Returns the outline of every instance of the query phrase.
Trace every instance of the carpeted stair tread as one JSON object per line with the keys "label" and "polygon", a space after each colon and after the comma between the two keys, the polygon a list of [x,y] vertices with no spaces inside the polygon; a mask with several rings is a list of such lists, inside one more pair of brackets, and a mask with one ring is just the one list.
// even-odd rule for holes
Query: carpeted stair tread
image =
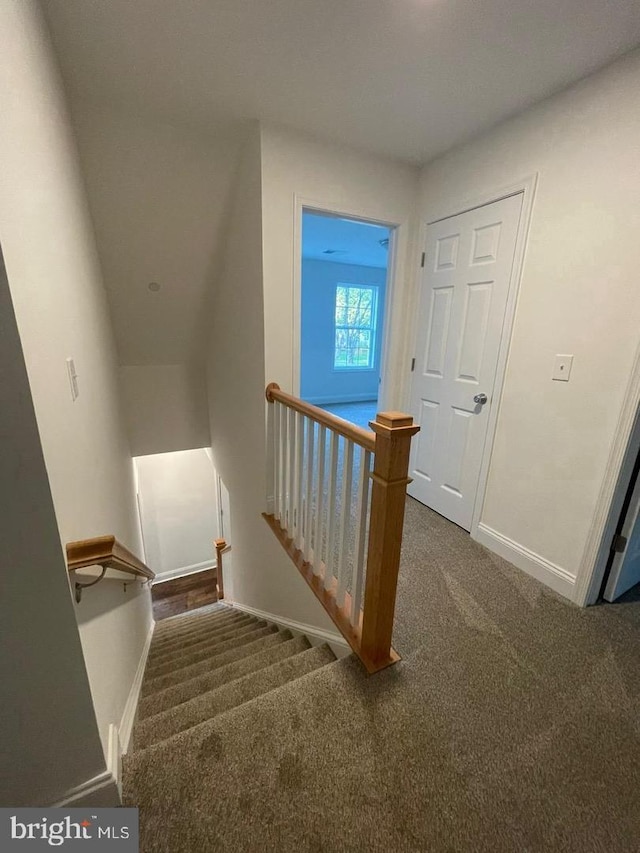
{"label": "carpeted stair tread", "polygon": [[251,620],[257,621],[255,617],[244,614],[240,617],[217,622],[211,625],[203,626],[196,630],[188,634],[176,636],[156,645],[152,644],[150,651],[150,658],[156,658],[173,651],[195,645],[208,638],[218,635],[223,632],[231,630],[246,623]]}
{"label": "carpeted stair tread", "polygon": [[[200,757],[204,761],[197,775],[201,778],[213,768],[206,766],[208,757],[202,747],[210,743],[212,732],[222,736],[221,748],[215,757],[216,766],[221,756],[232,757],[246,751],[252,752],[256,746],[269,751],[269,743],[260,743],[256,737],[258,729],[264,732],[266,726],[262,724],[257,728],[246,723],[270,717],[275,739],[278,726],[278,717],[281,713],[289,723],[291,718],[290,701],[299,709],[306,709],[305,716],[315,717],[315,709],[326,711],[332,702],[332,687],[336,687],[331,672],[332,666],[324,665],[292,682],[288,682],[215,716],[143,749],[135,749],[122,758],[126,761],[125,773],[128,783],[126,797],[128,802],[133,803],[134,789],[146,788],[145,779],[154,776],[157,782],[163,778],[162,768],[168,777],[173,771],[164,762],[182,758],[192,772]],[[318,687],[311,689],[312,679],[322,678],[323,689],[327,693],[320,702]],[[344,665],[344,660],[337,661],[332,662],[338,666]],[[314,701],[310,702],[304,696],[314,696]]]}
{"label": "carpeted stair tread", "polygon": [[261,646],[257,650],[220,667],[188,680],[161,690],[141,699],[138,706],[137,717],[139,721],[177,705],[188,701],[201,693],[214,689],[260,669],[309,649],[311,643],[303,636],[292,638],[290,632],[284,631],[272,634],[250,646],[243,646],[242,649],[250,649],[254,646]]}
{"label": "carpeted stair tread", "polygon": [[142,695],[146,696],[151,693],[192,678],[217,667],[223,666],[232,661],[251,653],[246,647],[273,634],[278,634],[278,629],[274,626],[268,626],[243,635],[234,639],[232,646],[225,650],[218,649],[218,653],[190,665],[186,665],[178,670],[144,681],[142,687]]}
{"label": "carpeted stair tread", "polygon": [[202,639],[197,643],[183,647],[178,646],[148,662],[148,672],[169,666],[175,662],[177,667],[187,656],[195,659],[198,654],[212,650],[217,646],[252,629],[263,627],[268,623],[264,621],[251,617],[246,620],[224,629]]}
{"label": "carpeted stair tread", "polygon": [[234,646],[236,642],[246,635],[269,626],[265,621],[259,621],[245,625],[231,633],[225,635],[217,642],[192,651],[188,649],[182,653],[165,661],[161,661],[148,669],[147,677],[153,678],[173,672],[216,655]]}
{"label": "carpeted stair tread", "polygon": [[[197,617],[193,617],[186,623],[178,622],[175,616],[157,623],[154,633],[154,642],[158,643],[170,638],[186,634],[205,626],[211,626],[217,622],[222,622],[228,619],[240,616],[241,614],[226,608],[226,610],[210,612]],[[170,621],[170,625],[163,624]]]}
{"label": "carpeted stair tread", "polygon": [[185,625],[199,619],[203,619],[215,614],[220,613],[236,612],[234,608],[230,607],[223,602],[216,602],[185,613],[181,613],[161,619],[157,624],[156,629],[161,633],[165,630],[170,630],[173,626],[180,625]]}
{"label": "carpeted stair tread", "polygon": [[219,604],[215,604],[208,607],[199,608],[195,611],[191,611],[186,614],[180,614],[160,620],[156,625],[155,632],[155,638],[159,640],[171,634],[189,631],[200,625],[213,622],[217,620],[225,618],[231,615],[240,613],[227,606],[223,606]]}
{"label": "carpeted stair tread", "polygon": [[154,637],[151,648],[151,652],[155,654],[168,650],[180,644],[186,644],[199,641],[203,637],[233,625],[244,622],[248,618],[256,618],[247,614],[239,613],[208,621],[203,623],[187,632],[181,632],[175,631],[165,635],[162,639],[158,640]]}
{"label": "carpeted stair tread", "polygon": [[302,652],[199,695],[186,702],[149,717],[135,726],[133,737],[134,750],[138,751],[214,717],[336,660],[335,656],[328,646],[322,645]]}
{"label": "carpeted stair tread", "polygon": [[[192,616],[185,622],[180,622],[180,616],[174,616],[160,620],[156,624],[154,634],[154,642],[162,641],[174,635],[182,633],[187,633],[198,628],[198,626],[220,622],[232,618],[237,618],[247,614],[244,612],[227,607],[221,610],[208,611],[203,614]],[[182,618],[186,618],[183,613]],[[196,613],[200,611],[192,611]]]}
{"label": "carpeted stair tread", "polygon": [[[123,805],[139,807],[141,819],[141,849],[148,853],[189,853],[193,851],[322,850],[367,850],[414,851],[432,849],[413,845],[377,847],[374,837],[388,822],[393,824],[401,818],[393,813],[391,796],[385,801],[367,798],[379,774],[401,771],[389,755],[382,766],[372,759],[375,736],[356,690],[342,691],[342,679],[331,672],[342,665],[341,660],[316,670],[176,735],[123,757]],[[335,824],[340,823],[345,802],[358,818],[349,847],[341,846]],[[274,826],[272,805],[284,818]],[[334,736],[339,719],[341,736],[346,728],[349,738]],[[388,728],[394,729],[393,718],[384,721]],[[399,775],[411,779],[411,771]],[[375,816],[384,817],[382,827]]]}

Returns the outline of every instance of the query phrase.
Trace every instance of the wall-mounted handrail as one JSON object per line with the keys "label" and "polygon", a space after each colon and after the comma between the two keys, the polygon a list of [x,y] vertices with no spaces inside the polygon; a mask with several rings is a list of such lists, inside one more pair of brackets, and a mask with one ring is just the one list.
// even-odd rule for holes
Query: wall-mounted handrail
{"label": "wall-mounted handrail", "polygon": [[115,536],[109,535],[71,542],[66,545],[67,564],[69,573],[74,572],[82,568],[93,566],[101,566],[103,570],[99,578],[86,584],[75,581],[76,601],[80,602],[83,588],[94,585],[104,577],[105,572],[109,568],[149,580],[155,579],[155,573],[130,551],[116,540]]}
{"label": "wall-mounted handrail", "polygon": [[378,412],[369,432],[280,390],[273,382],[266,389],[267,401],[274,406],[268,415],[271,458],[268,501],[272,511],[263,514],[270,527],[343,636],[371,674],[400,660],[391,644],[404,514],[411,439],[419,430],[410,415],[398,412]]}

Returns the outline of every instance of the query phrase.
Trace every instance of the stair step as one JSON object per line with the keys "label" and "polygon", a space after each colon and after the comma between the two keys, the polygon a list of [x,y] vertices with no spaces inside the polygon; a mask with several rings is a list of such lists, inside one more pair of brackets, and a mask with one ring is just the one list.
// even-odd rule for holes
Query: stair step
{"label": "stair step", "polygon": [[[193,619],[186,623],[182,623],[178,621],[174,621],[170,628],[163,628],[162,622],[156,622],[154,634],[154,641],[158,643],[166,643],[194,633],[208,626],[212,628],[216,625],[221,625],[234,619],[240,619],[248,614],[233,610],[223,610],[213,613],[206,613],[202,615],[194,621]],[[177,616],[172,618],[177,620]]]}
{"label": "stair step", "polygon": [[201,616],[218,612],[228,612],[233,611],[232,607],[226,605],[224,601],[220,601],[199,608],[195,611],[191,611],[174,615],[161,620],[159,624],[164,627],[168,627],[173,623],[190,620],[197,616]]}
{"label": "stair step", "polygon": [[194,651],[187,649],[166,660],[162,660],[150,667],[147,674],[150,679],[164,675],[208,658],[234,646],[238,640],[246,634],[268,627],[266,621],[257,621],[242,626],[231,632],[225,634],[216,642],[199,648]]}
{"label": "stair step", "polygon": [[183,644],[179,642],[172,644],[169,648],[156,651],[154,655],[150,654],[147,666],[154,667],[162,663],[167,662],[188,653],[197,652],[222,640],[247,626],[257,624],[261,621],[253,617],[246,618],[218,628],[213,631],[205,631],[196,638]]}
{"label": "stair step", "polygon": [[[198,695],[221,686],[260,669],[309,649],[310,644],[306,637],[291,638],[290,632],[285,631],[272,634],[257,643],[241,647],[249,651],[247,655],[196,677],[156,692],[140,700],[137,716],[139,721],[182,703],[186,702]],[[261,644],[258,650],[251,652],[252,646]]]}
{"label": "stair step", "polygon": [[272,665],[199,695],[186,702],[146,718],[135,727],[133,738],[134,750],[143,749],[227,711],[336,660],[335,656],[328,646],[324,645],[309,649]]}
{"label": "stair step", "polygon": [[271,634],[278,633],[278,629],[274,626],[269,626],[252,631],[234,639],[231,643],[231,647],[225,650],[218,648],[215,653],[204,659],[168,673],[144,680],[141,692],[143,696],[194,677],[245,655],[243,647],[266,637]]}
{"label": "stair step", "polygon": [[158,628],[155,629],[153,639],[152,648],[160,650],[171,646],[181,641],[188,641],[208,632],[219,629],[244,619],[249,614],[239,613],[225,614],[214,618],[204,619],[194,625],[188,626],[186,630],[179,630],[177,625],[174,630],[158,635]]}
{"label": "stair step", "polygon": [[232,615],[237,615],[238,611],[235,611],[228,607],[224,607],[219,604],[215,604],[182,614],[166,618],[157,622],[155,629],[155,635],[159,640],[171,635],[175,635],[192,630],[208,622],[211,623],[218,619],[222,619]]}
{"label": "stair step", "polygon": [[[337,749],[344,764],[344,743],[333,744],[330,737],[335,689],[344,682],[340,669],[334,675],[334,667],[343,667],[343,662],[339,661],[309,673],[164,740],[123,756],[123,805],[139,807],[148,827],[162,825],[165,833],[154,850],[179,850],[184,840],[184,822],[165,820],[175,809],[182,813],[186,802],[199,798],[203,789],[212,792],[207,802],[206,820],[190,828],[189,849],[228,849],[204,839],[203,833],[211,833],[215,843],[216,820],[228,818],[229,801],[215,796],[215,791],[240,793],[248,779],[260,778],[259,796],[265,815],[280,761],[287,763],[303,750],[306,740],[305,725],[317,725],[326,738],[326,751],[302,759],[302,772],[310,775],[314,782],[312,803],[318,804],[327,793],[322,787],[322,767],[328,753],[332,762]],[[361,760],[370,759],[370,745],[359,746],[358,728],[364,725],[355,690],[349,698],[355,707],[357,724],[352,724],[354,745],[362,754]],[[341,715],[349,712],[342,696],[337,706]],[[295,788],[289,794],[295,800]]]}

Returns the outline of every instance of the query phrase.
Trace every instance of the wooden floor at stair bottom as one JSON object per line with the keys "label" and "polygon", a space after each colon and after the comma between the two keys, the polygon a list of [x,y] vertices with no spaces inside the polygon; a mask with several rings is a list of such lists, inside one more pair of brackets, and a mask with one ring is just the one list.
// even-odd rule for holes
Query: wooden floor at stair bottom
{"label": "wooden floor at stair bottom", "polygon": [[152,587],[153,614],[156,621],[181,613],[214,603],[218,600],[216,570],[210,569],[155,584]]}

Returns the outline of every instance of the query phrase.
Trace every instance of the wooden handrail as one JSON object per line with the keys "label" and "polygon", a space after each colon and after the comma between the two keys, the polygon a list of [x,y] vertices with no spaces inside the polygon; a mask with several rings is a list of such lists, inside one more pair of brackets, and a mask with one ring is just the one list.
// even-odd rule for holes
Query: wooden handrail
{"label": "wooden handrail", "polygon": [[328,614],[370,673],[376,672],[398,661],[400,657],[391,646],[405,506],[406,486],[412,481],[408,474],[411,439],[420,429],[411,416],[400,412],[379,412],[371,423],[371,433],[281,391],[274,382],[265,389],[268,402],[278,401],[365,448],[373,454],[371,506],[363,609],[358,613],[359,592],[355,591],[353,601],[347,592],[343,603],[333,575],[314,553],[312,564],[294,538],[274,513],[263,513],[264,518]]}
{"label": "wooden handrail", "polygon": [[228,548],[225,538],[222,538],[214,540],[214,544],[216,552],[217,566],[216,575],[217,573],[217,585],[218,599],[220,600],[224,599],[223,559],[222,555]]}
{"label": "wooden handrail", "polygon": [[375,452],[375,434],[294,396],[282,391],[277,383],[270,383],[266,389],[266,398],[269,403],[277,401],[325,426],[371,452]]}
{"label": "wooden handrail", "polygon": [[73,572],[81,568],[92,566],[100,566],[104,569],[111,568],[151,580],[155,578],[155,573],[130,551],[116,540],[115,536],[111,535],[71,542],[66,545],[68,571]]}

